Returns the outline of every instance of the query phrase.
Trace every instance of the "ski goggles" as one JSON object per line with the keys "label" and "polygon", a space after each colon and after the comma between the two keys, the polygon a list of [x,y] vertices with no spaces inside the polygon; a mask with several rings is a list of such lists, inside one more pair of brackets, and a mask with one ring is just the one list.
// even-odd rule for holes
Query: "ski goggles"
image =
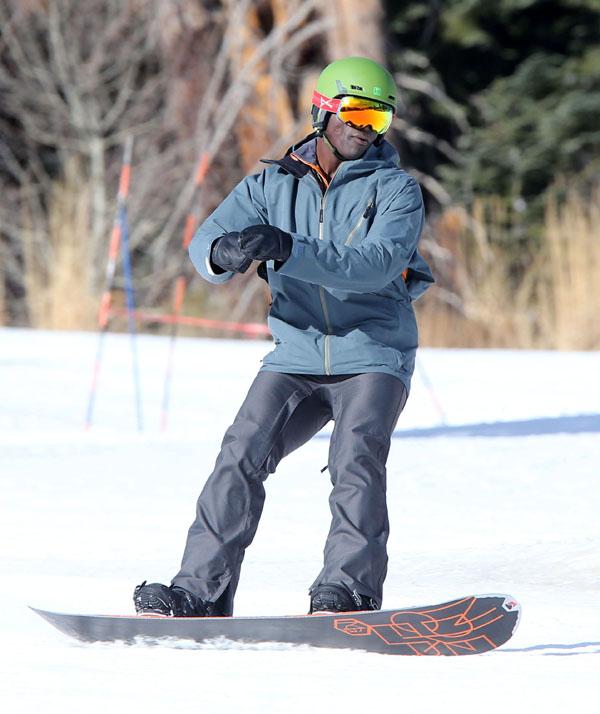
{"label": "ski goggles", "polygon": [[372,130],[379,134],[385,133],[389,128],[393,119],[394,111],[391,106],[373,100],[352,96],[345,96],[338,99],[330,99],[315,91],[313,95],[313,104],[323,110],[334,113],[343,122],[355,128],[362,129],[370,126]]}

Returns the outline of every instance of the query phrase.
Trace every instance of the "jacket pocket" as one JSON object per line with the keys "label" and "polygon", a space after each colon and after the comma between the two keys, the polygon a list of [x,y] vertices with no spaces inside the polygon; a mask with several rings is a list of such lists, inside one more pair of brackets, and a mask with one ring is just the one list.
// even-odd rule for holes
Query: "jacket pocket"
{"label": "jacket pocket", "polygon": [[357,233],[366,221],[372,216],[375,211],[375,196],[370,198],[370,199],[366,207],[355,226],[351,230],[345,242],[346,247],[347,246],[351,245]]}

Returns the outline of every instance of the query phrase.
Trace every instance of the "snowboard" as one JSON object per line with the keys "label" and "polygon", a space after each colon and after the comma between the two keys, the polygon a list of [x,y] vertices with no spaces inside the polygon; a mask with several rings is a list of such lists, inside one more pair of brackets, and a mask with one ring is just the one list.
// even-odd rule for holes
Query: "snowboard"
{"label": "snowboard", "polygon": [[485,653],[505,643],[514,633],[520,619],[520,607],[516,600],[506,595],[474,595],[440,604],[404,609],[293,616],[185,618],[153,616],[114,616],[59,613],[30,608],[64,633],[85,642],[116,642],[157,644],[161,643],[174,644],[184,641],[233,649],[241,644],[274,643],[357,650],[387,654],[427,656],[458,656]]}

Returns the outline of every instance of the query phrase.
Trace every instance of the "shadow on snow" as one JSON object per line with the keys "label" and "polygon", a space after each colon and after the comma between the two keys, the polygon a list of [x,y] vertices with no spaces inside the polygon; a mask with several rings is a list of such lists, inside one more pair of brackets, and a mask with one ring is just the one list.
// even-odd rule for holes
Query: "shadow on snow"
{"label": "shadow on snow", "polygon": [[504,653],[517,653],[538,652],[545,656],[571,656],[583,654],[600,654],[600,642],[580,642],[582,643],[560,644],[543,644],[520,648],[502,648],[498,651]]}
{"label": "shadow on snow", "polygon": [[[468,424],[464,425],[442,425],[435,427],[396,430],[393,434],[393,439],[444,437],[519,437],[560,434],[600,433],[600,414],[581,415],[541,418],[526,420]],[[330,439],[331,431],[324,431],[316,435],[316,438]]]}
{"label": "shadow on snow", "polygon": [[436,427],[394,431],[393,438],[425,438],[442,436],[447,437],[518,437],[557,434],[568,434],[595,433],[600,432],[600,414],[581,415],[540,418],[526,420],[471,424],[454,426],[442,425]]}

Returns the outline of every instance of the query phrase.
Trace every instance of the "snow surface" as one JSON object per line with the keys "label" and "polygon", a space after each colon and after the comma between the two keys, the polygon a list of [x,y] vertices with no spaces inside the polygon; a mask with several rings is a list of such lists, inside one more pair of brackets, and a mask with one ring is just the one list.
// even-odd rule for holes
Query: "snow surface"
{"label": "snow surface", "polygon": [[[142,579],[167,582],[176,571],[198,492],[212,468],[224,430],[232,420],[269,344],[263,341],[179,339],[176,349],[169,429],[159,432],[163,377],[169,345],[167,338],[142,336],[138,344],[143,390],[144,432],[136,431],[128,336],[107,335],[92,431],[82,429],[98,339],[95,335],[0,329],[0,593],[0,711],[5,712],[280,712],[424,712],[595,712],[600,692],[600,362],[598,353],[422,350],[411,396],[392,446],[388,467],[391,531],[384,608],[428,604],[471,593],[509,592],[522,602],[523,614],[517,635],[499,651],[473,658],[411,658],[277,645],[199,648],[80,644],[64,636],[27,609],[27,605],[71,612],[130,613],[132,589]],[[327,461],[326,432],[287,459],[267,482],[268,498],[259,532],[245,559],[235,614],[285,614],[306,612],[308,587],[321,567],[322,548],[328,527],[329,477],[319,471]]]}

